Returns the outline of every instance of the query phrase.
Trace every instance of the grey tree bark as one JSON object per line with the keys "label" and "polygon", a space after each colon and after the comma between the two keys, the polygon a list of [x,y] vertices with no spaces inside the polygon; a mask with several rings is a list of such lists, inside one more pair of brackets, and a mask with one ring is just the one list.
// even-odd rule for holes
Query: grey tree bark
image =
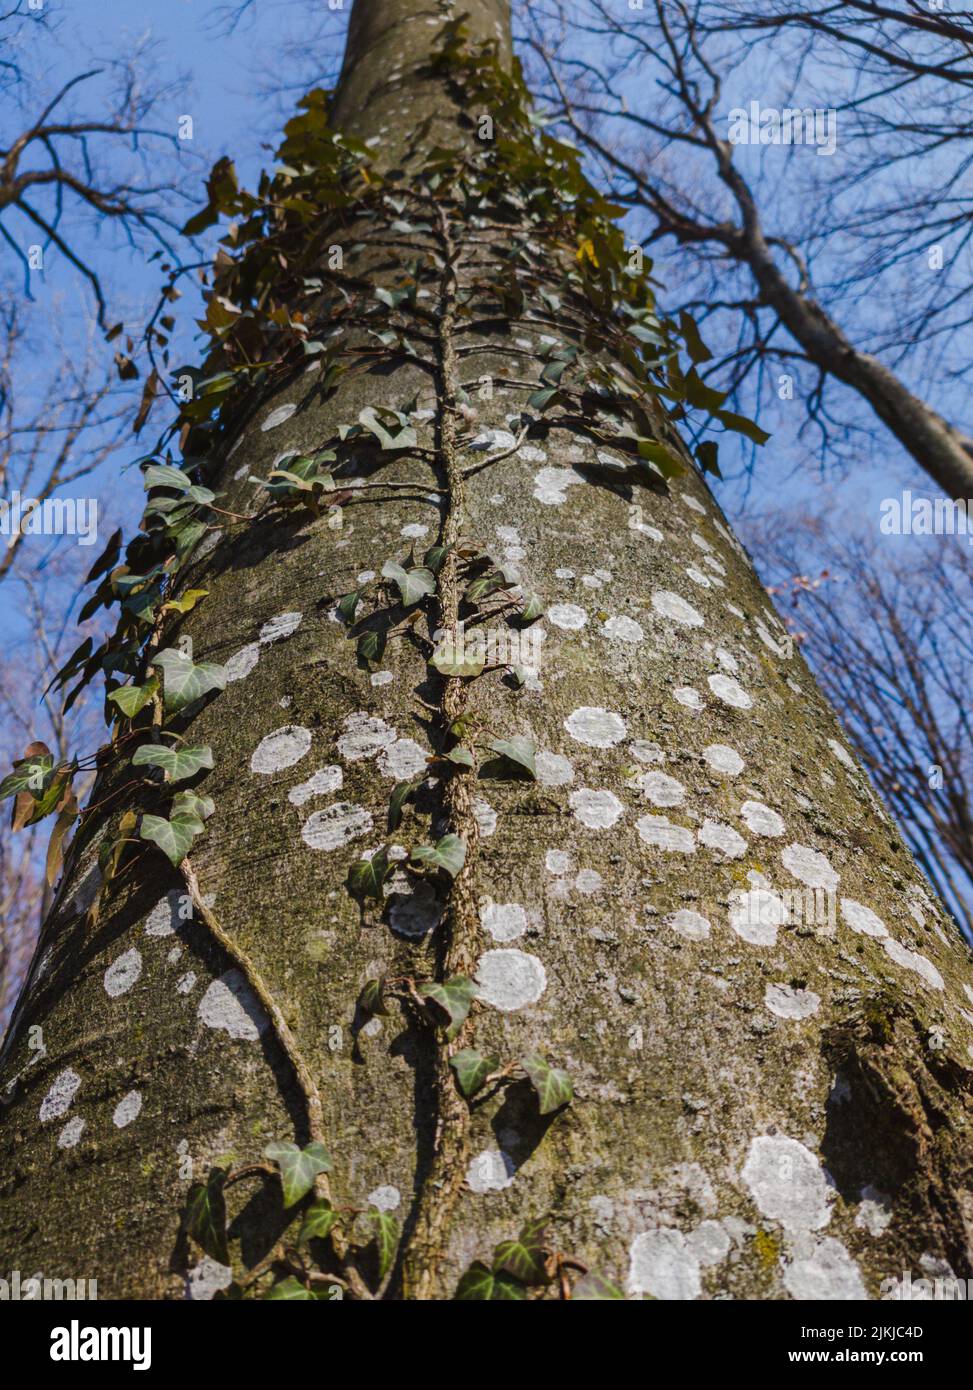
{"label": "grey tree bark", "polygon": [[[179,1235],[188,1184],[216,1164],[257,1162],[269,1139],[324,1139],[335,1203],[395,1210],[404,1234],[385,1297],[450,1298],[463,1271],[532,1217],[548,1216],[557,1250],[641,1297],[879,1297],[905,1269],[973,1273],[972,962],[882,810],[702,478],[690,464],[667,488],[627,496],[592,473],[599,446],[565,416],[508,446],[524,393],[512,386],[560,325],[538,294],[476,354],[455,300],[493,250],[474,226],[442,224],[442,283],[427,301],[438,330],[428,372],[410,362],[385,375],[355,376],[322,400],[312,370],[261,401],[222,465],[226,509],[242,514],[281,453],[312,450],[365,407],[421,396],[415,424],[435,467],[416,456],[395,467],[416,490],[362,491],[343,506],[341,521],[273,519],[230,531],[194,565],[191,581],[210,595],[184,622],[197,658],[230,664],[231,682],[194,717],[188,736],[213,748],[216,766],[200,787],[217,805],[184,876],[153,855],[108,894],[93,932],[82,914],[98,885],[97,840],[69,861],[0,1063],[0,1267],[97,1279],[100,1296],[209,1297],[232,1276]],[[369,573],[439,540],[489,548],[545,605],[538,671],[514,691],[499,672],[436,683],[417,644],[390,641],[377,671],[358,668],[334,605]],[[457,109],[446,85],[421,72],[442,18],[416,0],[356,0],[335,116],[393,165],[427,114],[431,144],[456,131]],[[390,841],[403,849],[452,830],[466,841],[466,861],[454,880],[416,877],[400,857],[383,918],[361,913],[343,886],[351,866],[383,841],[391,787],[423,774],[446,720],[459,717],[500,739],[530,735],[539,750],[536,781],[490,778],[484,764],[422,791]],[[366,1022],[355,1002],[367,979],[474,973],[481,993],[457,1042],[510,1061],[537,1050],[573,1076],[574,1101],[542,1117],[531,1088],[517,1080],[469,1106],[452,1083],[448,1048],[406,1002]],[[278,1205],[241,1184],[230,1192],[232,1271],[266,1259],[283,1227]],[[472,35],[511,48],[504,0],[468,0]],[[455,617],[457,570],[445,562],[437,617]],[[460,386],[488,375],[497,389],[461,408]]]}

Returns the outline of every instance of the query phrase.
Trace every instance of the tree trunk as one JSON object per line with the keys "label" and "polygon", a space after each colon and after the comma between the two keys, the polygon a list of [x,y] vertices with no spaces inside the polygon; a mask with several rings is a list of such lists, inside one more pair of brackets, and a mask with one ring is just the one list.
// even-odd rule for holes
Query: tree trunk
{"label": "tree trunk", "polygon": [[[973,972],[967,952],[888,821],[697,470],[648,396],[643,407],[684,467],[667,485],[647,486],[608,406],[591,408],[593,363],[617,362],[611,306],[580,296],[578,276],[604,249],[565,237],[566,218],[526,199],[460,217],[471,188],[426,195],[418,175],[436,144],[502,152],[508,106],[479,109],[447,72],[426,69],[439,30],[418,0],[355,0],[335,119],[372,147],[376,170],[415,169],[385,227],[345,219],[348,284],[401,285],[389,246],[397,235],[419,239],[423,293],[381,313],[409,317],[412,349],[322,389],[317,370],[291,372],[252,407],[237,444],[219,451],[224,510],[245,515],[280,454],[317,450],[368,406],[400,408],[418,394],[417,447],[373,455],[360,434],[349,441],[359,481],[327,515],[263,507],[257,524],[232,523],[180,580],[210,593],[180,624],[198,659],[230,664],[227,689],[189,712],[187,743],[212,747],[215,766],[199,786],[217,808],[181,869],[144,844],[103,893],[96,922],[84,913],[99,885],[97,849],[117,832],[111,815],[69,862],[4,1050],[0,1267],[98,1279],[99,1296],[206,1297],[272,1256],[292,1214],[262,1170],[236,1177],[273,1140],[324,1143],[334,1166],[315,1186],[320,1200],[393,1213],[401,1228],[388,1276],[349,1212],[321,1265],[350,1297],[451,1298],[465,1271],[533,1218],[548,1218],[549,1298],[574,1287],[582,1265],[637,1297],[880,1297],[883,1281],[936,1266],[971,1275]],[[473,617],[467,589],[481,550],[514,570],[482,603],[500,613],[515,579],[544,604],[540,623],[487,623],[505,669],[451,676],[430,663],[434,633]],[[337,601],[437,542],[435,590],[411,606],[358,607],[366,631],[391,610],[397,629],[375,662],[357,658]],[[230,1262],[203,1255],[181,1226],[188,1190],[214,1167],[229,1168]],[[587,406],[568,389],[524,434],[519,417],[550,339],[582,344]],[[481,994],[452,1040],[424,1001],[425,982],[475,976]],[[345,885],[351,868],[383,843],[394,846],[381,901],[356,904]],[[520,1061],[536,1052],[572,1078],[574,1099],[546,1112]],[[496,39],[509,67],[508,14],[504,0],[467,0],[472,42]],[[476,1048],[504,1074],[464,1100],[451,1061]],[[408,864],[404,853],[452,834],[466,845],[457,872]],[[536,779],[488,744],[519,737],[536,745]],[[423,778],[395,830],[386,831],[392,787]],[[387,980],[387,1012],[369,1012],[356,1000],[369,980]],[[489,276],[526,295],[500,313]],[[524,1270],[499,1279],[494,1297],[522,1293]],[[472,751],[474,768],[443,757],[458,744]],[[377,339],[348,329],[354,351]]]}

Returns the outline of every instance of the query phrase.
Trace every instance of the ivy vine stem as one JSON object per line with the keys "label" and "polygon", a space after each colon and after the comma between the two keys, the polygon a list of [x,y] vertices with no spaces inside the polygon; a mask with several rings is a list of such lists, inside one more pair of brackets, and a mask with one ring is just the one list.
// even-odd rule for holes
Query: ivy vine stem
{"label": "ivy vine stem", "polygon": [[[437,1039],[434,1082],[436,1122],[432,1158],[418,1194],[412,1228],[400,1252],[404,1297],[419,1301],[448,1297],[442,1283],[448,1227],[464,1180],[469,1154],[470,1110],[455,1084],[450,1059],[471,1042],[473,1020],[470,1014],[453,1040]],[[446,549],[437,584],[439,626],[447,633],[457,631],[462,590],[457,548],[461,532],[464,502],[463,472],[457,438],[458,378],[455,333],[459,252],[445,206],[437,205],[438,230],[444,260],[437,325],[438,391],[437,445],[447,495],[438,542]],[[478,956],[479,918],[474,889],[479,830],[474,811],[474,787],[477,770],[475,766],[456,770],[445,784],[444,807],[450,831],[462,838],[466,847],[465,861],[451,883],[444,922],[444,944],[440,954],[440,979],[458,976],[473,977]],[[460,676],[444,676],[440,706],[441,734],[445,739],[452,724],[465,713],[469,686]]]}

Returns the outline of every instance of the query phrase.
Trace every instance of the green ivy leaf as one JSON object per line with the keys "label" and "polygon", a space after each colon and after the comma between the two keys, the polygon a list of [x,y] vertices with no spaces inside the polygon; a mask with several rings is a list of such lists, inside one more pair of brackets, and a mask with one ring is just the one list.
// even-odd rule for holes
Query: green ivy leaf
{"label": "green ivy leaf", "polygon": [[372,1208],[367,1214],[367,1218],[374,1231],[374,1237],[379,1257],[379,1266],[378,1271],[379,1279],[383,1280],[391,1267],[395,1256],[399,1235],[399,1227],[397,1219],[389,1212]]}
{"label": "green ivy leaf", "polygon": [[521,1059],[521,1065],[537,1094],[541,1115],[546,1115],[568,1103],[573,1098],[573,1084],[567,1071],[552,1067],[540,1052],[533,1052]]}
{"label": "green ivy leaf", "polygon": [[680,330],[692,362],[696,364],[711,360],[713,354],[702,340],[699,330],[694,318],[684,309],[680,314]]}
{"label": "green ivy leaf", "polygon": [[143,484],[145,491],[158,486],[185,492],[192,487],[192,480],[185,471],[172,465],[163,465],[151,464],[143,470]]}
{"label": "green ivy leaf", "polygon": [[771,436],[749,418],[733,412],[722,410],[715,410],[715,415],[727,429],[740,433],[759,445],[765,444]]}
{"label": "green ivy leaf", "polygon": [[444,755],[447,760],[457,765],[471,769],[475,768],[475,760],[471,751],[463,745],[457,745]]}
{"label": "green ivy leaf", "polygon": [[476,1261],[465,1272],[458,1283],[454,1297],[455,1301],[525,1301],[527,1297],[526,1288],[505,1272],[496,1273],[480,1261]]}
{"label": "green ivy leaf", "polygon": [[314,1293],[299,1282],[295,1276],[288,1276],[273,1285],[264,1296],[264,1301],[316,1301]]}
{"label": "green ivy leaf", "polygon": [[474,648],[467,652],[462,643],[458,647],[452,639],[446,638],[436,648],[430,662],[443,676],[469,678],[478,676],[485,668],[485,657]]}
{"label": "green ivy leaf", "polygon": [[209,1171],[206,1182],[193,1184],[188,1195],[186,1210],[186,1230],[206,1254],[221,1264],[230,1265],[226,1231],[226,1209],[223,1188],[227,1175],[226,1170],[214,1168]]}
{"label": "green ivy leaf", "polygon": [[368,980],[362,990],[359,997],[359,1003],[362,1010],[370,1015],[388,1015],[388,1010],[384,998],[385,984],[384,979],[374,978]]}
{"label": "green ivy leaf", "polygon": [[666,480],[681,475],[685,470],[684,462],[676,452],[669,446],[659,441],[640,438],[637,444],[638,451],[641,458],[654,466]]}
{"label": "green ivy leaf", "polygon": [[182,652],[173,648],[166,648],[154,657],[151,664],[160,668],[163,673],[165,706],[167,711],[176,713],[213,690],[223,690],[227,682],[225,667],[215,663],[207,662],[196,664]]}
{"label": "green ivy leaf", "polygon": [[108,699],[116,704],[124,715],[129,718],[133,718],[153,697],[159,688],[159,681],[154,677],[143,685],[126,685],[109,693]]}
{"label": "green ivy leaf", "polygon": [[549,1252],[549,1244],[545,1219],[541,1218],[529,1221],[523,1226],[517,1238],[501,1242],[495,1249],[493,1267],[495,1273],[506,1272],[524,1284],[542,1284],[548,1281],[545,1265],[546,1257]]}
{"label": "green ivy leaf", "polygon": [[319,1142],[313,1141],[302,1150],[292,1141],[273,1141],[264,1149],[264,1155],[278,1166],[281,1174],[284,1206],[288,1208],[295,1204],[312,1188],[315,1178],[321,1173],[330,1171],[332,1164],[328,1153]]}
{"label": "green ivy leaf", "polygon": [[400,593],[403,605],[407,608],[415,606],[425,597],[435,592],[436,586],[435,576],[430,570],[420,567],[407,570],[394,561],[386,561],[382,569],[382,576],[394,581]]}
{"label": "green ivy leaf", "polygon": [[486,1056],[475,1049],[463,1049],[455,1054],[450,1060],[450,1066],[454,1069],[458,1086],[462,1094],[468,1098],[473,1096],[484,1084],[488,1076],[497,1070],[500,1064],[498,1056]]}
{"label": "green ivy leaf", "polygon": [[402,809],[406,801],[410,799],[422,784],[422,778],[411,781],[404,781],[397,783],[393,789],[390,799],[388,817],[388,830],[391,832],[398,828],[401,821]]}
{"label": "green ivy leaf", "polygon": [[624,1300],[625,1296],[614,1282],[594,1271],[588,1271],[573,1289],[571,1297],[572,1301],[607,1301]]}
{"label": "green ivy leaf", "polygon": [[54,769],[54,757],[48,753],[34,755],[14,762],[13,766],[14,770],[0,784],[0,800],[27,790],[38,796],[47,784]]}
{"label": "green ivy leaf", "polygon": [[455,878],[465,862],[466,852],[465,842],[456,834],[447,834],[434,845],[420,845],[411,851],[411,860],[428,867],[440,868]]}
{"label": "green ivy leaf", "polygon": [[211,797],[202,797],[192,790],[183,789],[174,795],[170,812],[173,817],[193,817],[201,821],[208,819],[215,812],[215,803]]}
{"label": "green ivy leaf", "polygon": [[385,648],[386,642],[385,633],[377,630],[370,630],[361,635],[358,639],[356,649],[358,658],[368,663],[373,663],[380,660]]}
{"label": "green ivy leaf", "polygon": [[542,616],[545,610],[543,603],[539,596],[534,593],[525,594],[525,600],[519,615],[519,622],[524,625],[529,625]]}
{"label": "green ivy leaf", "polygon": [[187,855],[196,836],[203,833],[205,826],[197,817],[183,814],[167,819],[157,816],[145,814],[142,818],[139,830],[140,838],[155,843],[166,855],[172,864],[177,867]]}
{"label": "green ivy leaf", "polygon": [[[363,409],[359,414],[359,423],[378,440],[383,450],[401,450],[415,447],[417,443],[417,434],[413,427],[404,425],[394,437],[379,418],[379,413],[375,407],[370,406]],[[395,419],[397,412],[384,412]]]}
{"label": "green ivy leaf", "polygon": [[447,556],[452,547],[451,545],[444,546],[438,545],[429,549],[423,558],[425,566],[434,573],[438,575]]}
{"label": "green ivy leaf", "polygon": [[494,740],[488,744],[489,749],[503,758],[526,770],[532,778],[536,779],[536,747],[532,738],[526,735],[517,735],[508,740]]}
{"label": "green ivy leaf", "polygon": [[329,1235],[337,1220],[337,1214],[329,1202],[323,1199],[318,1199],[311,1203],[305,1213],[300,1232],[299,1243],[303,1244],[313,1238],[324,1239]]}
{"label": "green ivy leaf", "polygon": [[363,903],[367,898],[379,901],[383,899],[383,887],[389,868],[387,848],[383,847],[366,860],[355,861],[348,872],[347,887],[352,897]]}
{"label": "green ivy leaf", "polygon": [[446,1035],[447,1041],[452,1041],[458,1034],[469,1012],[470,1007],[476,993],[476,987],[473,981],[463,976],[454,976],[442,983],[434,981],[424,982],[418,986],[419,992],[426,1000],[431,1002],[445,1014],[448,1021]]}
{"label": "green ivy leaf", "polygon": [[342,621],[350,626],[354,621],[356,609],[364,590],[359,588],[343,596],[337,606],[337,612]]}
{"label": "green ivy leaf", "polygon": [[719,478],[722,478],[718,460],[718,445],[716,441],[708,440],[699,444],[696,449],[697,458],[704,472],[708,472]]}
{"label": "green ivy leaf", "polygon": [[469,603],[476,604],[481,600],[497,590],[508,586],[509,582],[504,574],[499,571],[492,571],[473,580],[468,586],[465,596]]}
{"label": "green ivy leaf", "polygon": [[203,768],[211,769],[214,765],[212,752],[209,746],[173,749],[161,744],[148,743],[140,746],[135,752],[132,759],[133,766],[155,765],[162,768],[170,782],[181,781],[193,776]]}

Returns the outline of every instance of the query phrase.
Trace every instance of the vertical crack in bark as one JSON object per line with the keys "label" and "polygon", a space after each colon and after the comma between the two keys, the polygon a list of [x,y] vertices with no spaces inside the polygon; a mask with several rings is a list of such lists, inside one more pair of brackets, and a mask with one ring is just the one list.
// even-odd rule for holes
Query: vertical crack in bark
{"label": "vertical crack in bark", "polygon": [[[432,1160],[418,1192],[413,1228],[402,1253],[403,1288],[406,1299],[429,1300],[448,1296],[441,1286],[444,1252],[449,1223],[463,1182],[469,1151],[470,1111],[455,1082],[450,1059],[470,1043],[474,1023],[469,1015],[453,1041],[437,1040],[435,1075],[436,1126]],[[440,628],[445,632],[457,635],[461,594],[458,548],[463,516],[463,478],[457,441],[457,363],[453,336],[458,283],[458,250],[446,209],[439,205],[438,214],[444,261],[438,326],[439,405],[437,431],[440,466],[446,490],[446,504],[440,531],[440,544],[449,547],[440,571],[438,590]],[[479,925],[474,886],[479,831],[473,808],[476,766],[455,771],[446,783],[444,798],[449,829],[462,838],[466,846],[465,862],[452,883],[444,922],[445,940],[441,955],[442,978],[458,975],[471,977],[476,967]],[[468,684],[462,677],[444,676],[441,703],[442,736],[467,708]]]}

